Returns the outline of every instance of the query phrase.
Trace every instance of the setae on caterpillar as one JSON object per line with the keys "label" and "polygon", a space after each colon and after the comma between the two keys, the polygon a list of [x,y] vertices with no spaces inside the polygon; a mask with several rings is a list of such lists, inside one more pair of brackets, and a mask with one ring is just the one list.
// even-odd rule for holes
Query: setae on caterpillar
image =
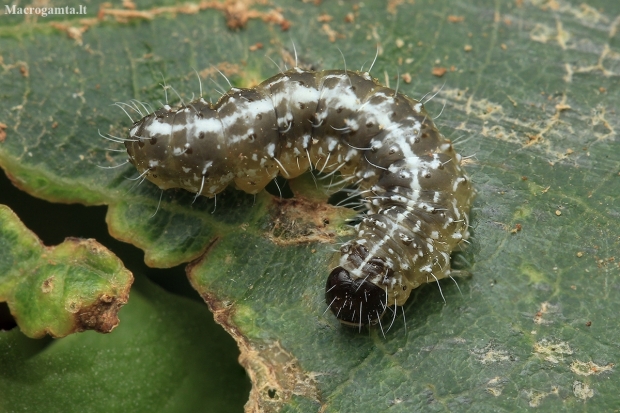
{"label": "setae on caterpillar", "polygon": [[294,178],[313,168],[326,173],[340,173],[344,181],[357,186],[369,210],[355,229],[356,236],[341,247],[338,262],[328,275],[325,296],[328,307],[342,323],[357,326],[379,323],[389,306],[403,306],[413,289],[423,284],[450,276],[450,254],[468,235],[469,212],[474,193],[469,179],[461,166],[461,158],[452,145],[437,129],[421,103],[380,84],[366,72],[339,70],[311,71],[296,67],[271,77],[252,89],[233,88],[222,96],[216,104],[210,104],[201,98],[176,108],[166,105],[134,123],[124,141],[130,161],[142,176],[162,189],[180,188],[212,198],[233,182],[239,189],[252,194],[259,192],[279,174],[286,178]]}

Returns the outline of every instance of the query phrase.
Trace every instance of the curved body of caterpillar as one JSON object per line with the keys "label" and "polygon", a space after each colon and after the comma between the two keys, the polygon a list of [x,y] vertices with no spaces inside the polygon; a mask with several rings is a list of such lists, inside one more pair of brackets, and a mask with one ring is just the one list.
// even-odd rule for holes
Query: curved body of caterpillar
{"label": "curved body of caterpillar", "polygon": [[337,70],[313,72],[295,68],[268,79],[252,89],[231,89],[214,106],[200,99],[176,109],[165,106],[132,125],[125,144],[131,162],[142,175],[162,188],[182,188],[211,198],[231,183],[249,193],[257,193],[279,174],[292,179],[313,167],[325,173],[339,171],[345,180],[358,185],[369,210],[356,229],[357,236],[342,246],[339,261],[328,277],[326,288],[326,301],[332,311],[342,323],[358,326],[377,323],[389,306],[404,304],[413,289],[422,284],[450,276],[450,254],[460,242],[468,237],[468,216],[473,197],[470,181],[461,166],[461,158],[437,129],[421,103],[378,83],[367,73]]}

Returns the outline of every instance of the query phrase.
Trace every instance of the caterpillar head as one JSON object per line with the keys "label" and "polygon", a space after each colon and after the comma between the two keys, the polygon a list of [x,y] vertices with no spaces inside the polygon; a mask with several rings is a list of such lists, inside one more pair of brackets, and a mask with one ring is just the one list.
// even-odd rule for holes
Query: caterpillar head
{"label": "caterpillar head", "polygon": [[339,266],[332,270],[327,280],[326,289],[326,301],[332,311],[341,322],[346,325],[357,326],[372,324],[376,324],[387,308],[387,298],[386,291],[364,278],[352,278],[349,271]]}

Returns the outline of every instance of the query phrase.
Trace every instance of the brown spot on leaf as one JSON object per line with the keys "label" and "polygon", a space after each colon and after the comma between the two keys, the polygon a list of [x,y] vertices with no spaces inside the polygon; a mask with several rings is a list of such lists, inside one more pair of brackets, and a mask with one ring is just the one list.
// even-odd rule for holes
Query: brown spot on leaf
{"label": "brown spot on leaf", "polygon": [[7,125],[3,123],[0,122],[0,143],[4,142],[6,138],[7,134],[6,133]]}
{"label": "brown spot on leaf", "polygon": [[137,8],[136,4],[131,0],[123,0],[122,2],[122,6],[127,9],[134,10]]}
{"label": "brown spot on leaf", "polygon": [[448,22],[455,23],[459,23],[464,21],[466,17],[462,16],[450,15],[448,17]]}
{"label": "brown spot on leaf", "polygon": [[109,333],[119,324],[118,313],[119,309],[127,302],[128,296],[128,290],[125,294],[115,297],[105,294],[100,295],[96,302],[89,306],[80,309],[76,312],[75,321],[75,332],[80,332],[86,330],[94,330],[101,333]]}
{"label": "brown spot on leaf", "polygon": [[265,12],[251,9],[255,2],[252,0],[228,0],[223,3],[217,2],[208,2],[212,8],[223,10],[225,14],[228,27],[232,29],[239,29],[245,27],[249,19],[254,19],[258,18],[266,22],[280,25],[281,28],[284,32],[290,28],[290,22],[283,17],[280,9],[271,9]]}
{"label": "brown spot on leaf", "polygon": [[591,361],[585,362],[578,360],[574,360],[570,366],[571,371],[576,374],[586,376],[594,375],[598,375],[602,373],[611,372],[615,365],[613,363],[609,363],[606,365],[598,365]]}
{"label": "brown spot on leaf", "polygon": [[387,7],[387,11],[391,14],[396,14],[399,6],[405,3],[405,0],[388,0]]}
{"label": "brown spot on leaf", "polygon": [[54,288],[54,284],[55,276],[50,276],[50,277],[43,281],[42,285],[41,286],[41,291],[45,294],[50,293]]}
{"label": "brown spot on leaf", "polygon": [[538,354],[542,356],[545,360],[550,362],[554,364],[558,364],[565,355],[569,355],[573,354],[573,350],[572,350],[567,342],[556,340],[549,340],[544,338],[533,345],[533,352]]}
{"label": "brown spot on leaf", "polygon": [[215,77],[220,76],[220,72],[222,73],[227,77],[241,74],[241,70],[238,65],[226,62],[221,62],[215,66],[211,66],[199,72],[200,77],[203,79],[207,77]]}
{"label": "brown spot on leaf", "polygon": [[441,77],[447,72],[447,69],[444,67],[435,67],[432,69],[432,73],[434,76]]}
{"label": "brown spot on leaf", "polygon": [[346,37],[342,34],[331,28],[329,24],[325,23],[324,23],[321,28],[324,34],[328,36],[330,42],[335,42],[337,38],[344,38]]}
{"label": "brown spot on leaf", "polygon": [[51,22],[50,26],[58,30],[67,34],[67,36],[74,40],[78,45],[82,45],[83,41],[83,35],[90,27],[96,23],[96,19],[82,19],[82,25],[79,27],[69,25],[69,24],[57,22]]}
{"label": "brown spot on leaf", "polygon": [[253,0],[245,0],[207,1],[209,0],[198,3],[183,3],[172,6],[165,6],[139,10],[135,7],[129,7],[124,3],[124,9],[117,9],[113,7],[111,3],[103,3],[98,12],[96,19],[81,19],[82,24],[82,33],[91,26],[101,23],[108,16],[113,18],[120,23],[127,23],[133,20],[152,20],[157,16],[163,14],[197,14],[202,11],[208,9],[213,9],[221,11],[225,15],[227,26],[232,29],[239,29],[245,27],[247,23],[250,19],[260,19],[267,23],[271,23],[279,25],[284,32],[290,28],[290,21],[286,20],[282,14],[280,8],[272,8],[266,11],[253,9],[256,3],[264,3]]}

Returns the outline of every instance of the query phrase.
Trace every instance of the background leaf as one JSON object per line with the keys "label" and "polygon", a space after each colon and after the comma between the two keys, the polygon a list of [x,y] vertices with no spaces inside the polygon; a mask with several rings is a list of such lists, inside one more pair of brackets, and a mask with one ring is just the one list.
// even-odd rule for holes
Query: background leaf
{"label": "background leaf", "polygon": [[[112,233],[145,249],[147,263],[166,268],[207,254],[187,270],[193,284],[215,312],[215,317],[236,339],[255,386],[249,405],[269,411],[352,411],[473,410],[512,411],[516,408],[607,410],[618,404],[613,367],[619,360],[618,289],[620,158],[616,153],[619,61],[618,4],[612,0],[589,1],[425,1],[414,2],[314,3],[279,2],[291,30],[253,19],[241,31],[229,31],[225,15],[213,9],[187,14],[155,14],[152,20],[108,21],[91,26],[75,41],[52,32],[50,22],[28,25],[5,15],[8,25],[1,29],[4,67],[0,82],[6,138],[0,146],[0,164],[20,187],[49,200],[109,205],[108,222]],[[379,56],[371,73],[394,88],[397,74],[408,75],[400,80],[399,90],[415,98],[438,93],[427,105],[429,112],[442,115],[435,122],[469,160],[467,165],[478,193],[472,219],[474,238],[464,257],[472,276],[458,280],[461,292],[449,281],[440,284],[447,302],[444,306],[436,284],[417,289],[405,308],[406,323],[399,317],[385,339],[374,329],[362,334],[341,328],[331,314],[324,314],[323,289],[333,244],[281,245],[266,237],[274,226],[273,199],[265,193],[256,199],[231,191],[219,198],[215,214],[213,201],[202,199],[192,205],[192,195],[167,191],[155,216],[160,193],[150,185],[135,186],[124,178],[136,173],[128,166],[103,171],[95,166],[118,166],[126,156],[99,149],[106,146],[94,131],[123,136],[130,121],[109,103],[134,98],[154,103],[165,100],[160,86],[162,75],[186,100],[198,91],[194,68],[205,77],[203,85],[210,96],[219,96],[209,77],[215,64],[238,86],[249,86],[279,71],[262,55],[291,62],[291,35],[302,63],[320,69],[343,68],[339,47],[349,68],[368,67],[379,44]],[[263,17],[273,6],[249,6]],[[138,10],[156,10],[155,6],[139,3]],[[342,229],[331,221],[328,233]]]}

